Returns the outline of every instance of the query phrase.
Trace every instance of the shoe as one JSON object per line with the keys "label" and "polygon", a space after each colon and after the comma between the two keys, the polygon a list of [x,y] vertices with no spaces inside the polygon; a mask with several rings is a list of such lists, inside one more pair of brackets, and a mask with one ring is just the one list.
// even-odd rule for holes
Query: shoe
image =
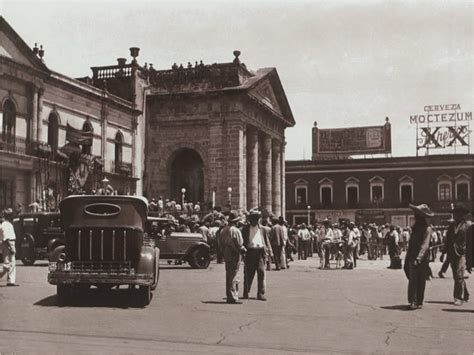
{"label": "shoe", "polygon": [[249,295],[248,294],[244,294],[242,298],[245,299],[249,299]]}
{"label": "shoe", "polygon": [[454,299],[453,305],[454,304],[456,306],[461,306],[462,304],[462,300],[458,299]]}
{"label": "shoe", "polygon": [[444,274],[440,271],[438,274],[439,278],[444,278]]}
{"label": "shoe", "polygon": [[6,287],[7,286],[12,287],[18,287],[19,285],[15,283],[7,283]]}
{"label": "shoe", "polygon": [[423,307],[423,305],[417,305],[417,309],[422,309]]}
{"label": "shoe", "polygon": [[418,307],[415,303],[411,303],[409,306],[409,309],[412,310],[418,309]]}
{"label": "shoe", "polygon": [[265,296],[260,296],[256,298],[261,301],[266,301],[267,300]]}

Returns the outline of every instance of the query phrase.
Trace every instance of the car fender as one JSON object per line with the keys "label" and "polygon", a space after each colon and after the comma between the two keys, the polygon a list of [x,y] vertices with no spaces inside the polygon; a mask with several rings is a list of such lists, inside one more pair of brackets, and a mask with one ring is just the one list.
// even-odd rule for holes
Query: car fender
{"label": "car fender", "polygon": [[140,256],[136,270],[137,275],[138,274],[155,274],[155,262],[156,254],[155,250],[156,248],[149,246],[142,246],[140,253]]}
{"label": "car fender", "polygon": [[55,249],[51,251],[50,257],[50,261],[54,262],[58,262],[59,260],[59,255],[64,253],[65,255],[65,247],[64,245],[60,245],[55,248]]}
{"label": "car fender", "polygon": [[186,251],[186,252],[183,258],[183,259],[187,259],[196,248],[203,248],[208,251],[210,252],[210,247],[207,243],[203,242],[198,242],[194,244]]}
{"label": "car fender", "polygon": [[54,238],[48,241],[48,245],[47,249],[50,254],[56,248],[61,245],[64,245],[64,240],[61,238]]}

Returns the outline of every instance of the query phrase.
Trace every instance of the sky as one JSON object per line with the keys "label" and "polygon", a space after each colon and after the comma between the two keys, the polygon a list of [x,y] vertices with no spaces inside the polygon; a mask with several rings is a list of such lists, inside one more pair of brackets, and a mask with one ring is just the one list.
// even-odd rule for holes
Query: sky
{"label": "sky", "polygon": [[[0,0],[0,13],[30,47],[36,43],[44,45],[46,65],[53,70],[72,77],[91,76],[90,66],[115,64],[118,57],[130,58],[128,47],[140,46],[139,64],[152,63],[156,69],[169,69],[174,62],[184,64],[201,60],[206,64],[232,61],[235,48],[242,52],[240,58],[250,70],[275,66],[280,77],[297,125],[286,130],[286,159],[311,159],[311,130],[316,120],[319,128],[332,128],[383,125],[387,116],[392,126],[392,156],[416,156],[416,126],[410,123],[410,115],[422,114],[425,105],[460,104],[461,111],[472,112],[474,92],[474,1],[398,1],[394,0],[374,1],[363,0],[341,1],[262,0],[230,1],[146,1],[142,0],[90,1]],[[452,154],[454,149],[436,150],[440,154]],[[426,150],[419,150],[420,155],[426,154]],[[469,151],[459,148],[457,153]]]}

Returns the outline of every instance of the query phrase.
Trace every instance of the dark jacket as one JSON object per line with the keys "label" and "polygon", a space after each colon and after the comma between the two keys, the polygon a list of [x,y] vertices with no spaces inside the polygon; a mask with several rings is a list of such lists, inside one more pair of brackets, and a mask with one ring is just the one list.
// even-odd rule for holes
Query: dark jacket
{"label": "dark jacket", "polygon": [[[272,257],[273,257],[273,252],[270,241],[270,233],[271,229],[268,227],[263,226],[259,224],[258,227],[259,227],[262,234],[264,241],[265,246],[264,244],[265,255]],[[250,225],[248,224],[243,227],[242,231],[242,235],[244,242],[244,247],[248,248],[249,243],[249,239]]]}
{"label": "dark jacket", "polygon": [[418,223],[418,222],[414,224],[411,237],[410,238],[406,258],[412,261],[416,260],[420,263],[428,261],[429,253],[429,246],[431,237],[432,229],[426,224]]}
{"label": "dark jacket", "polygon": [[283,246],[284,242],[284,231],[282,226],[278,224],[276,224],[271,228],[270,241],[272,246]]}

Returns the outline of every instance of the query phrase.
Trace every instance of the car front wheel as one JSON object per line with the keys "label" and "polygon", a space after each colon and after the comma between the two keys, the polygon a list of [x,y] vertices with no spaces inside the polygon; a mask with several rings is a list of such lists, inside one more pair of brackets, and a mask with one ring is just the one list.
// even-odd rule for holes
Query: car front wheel
{"label": "car front wheel", "polygon": [[192,268],[199,269],[205,269],[209,266],[211,259],[209,251],[203,248],[195,248],[197,249],[193,250],[189,258],[189,263]]}

